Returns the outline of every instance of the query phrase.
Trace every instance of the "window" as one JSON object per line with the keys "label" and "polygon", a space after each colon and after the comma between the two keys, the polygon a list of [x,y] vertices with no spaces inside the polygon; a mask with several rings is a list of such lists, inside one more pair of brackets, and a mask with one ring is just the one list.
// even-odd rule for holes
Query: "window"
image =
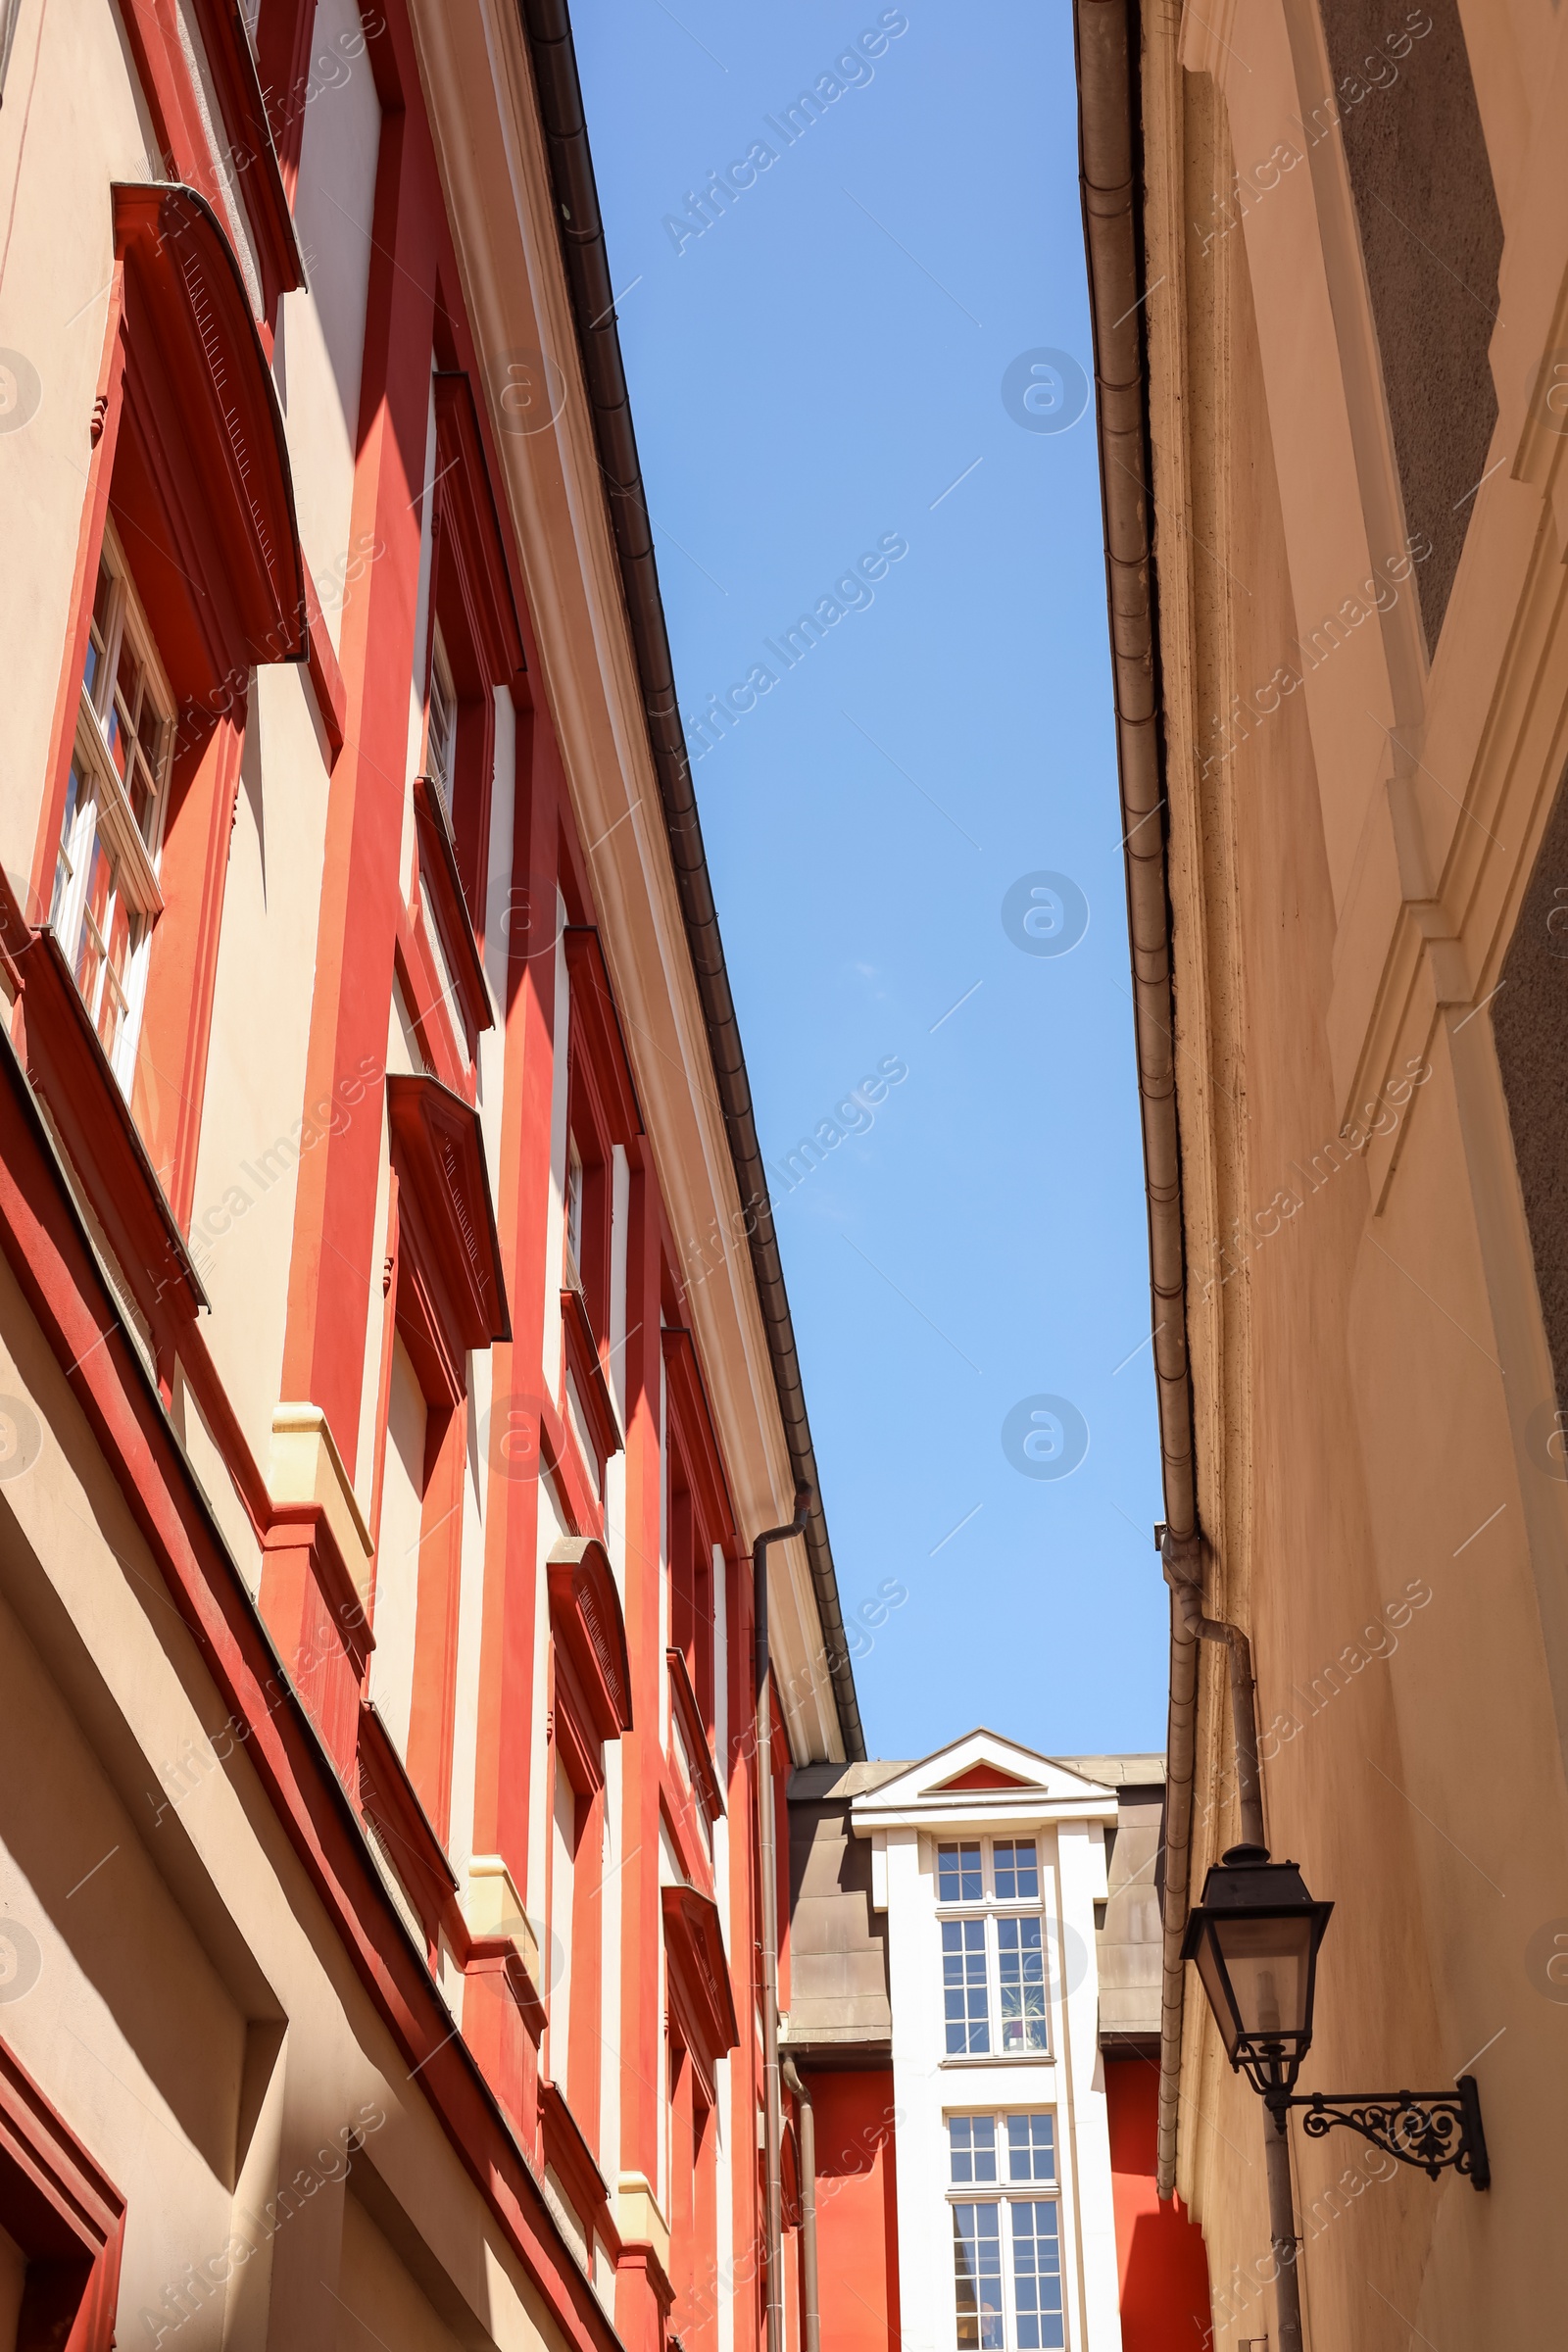
{"label": "window", "polygon": [[1040,1891],[1038,1864],[1035,1842],[1030,1840],[996,1840],[993,1847],[996,1896],[998,1900],[1038,1900]]}
{"label": "window", "polygon": [[433,641],[426,738],[426,768],[439,786],[443,801],[451,811],[457,730],[457,698],[439,626],[435,628]]}
{"label": "window", "polygon": [[583,1164],[574,1140],[568,1135],[565,1184],[564,1220],[568,1285],[580,1289],[583,1243],[583,1214],[584,1193]]}
{"label": "window", "polygon": [[152,926],[162,906],[157,875],[174,715],[174,702],[111,524],[106,532],[79,693],[76,730],[56,862],[50,920],[121,1086],[129,1092]]}
{"label": "window", "polygon": [[996,2119],[990,2116],[955,2116],[949,2121],[951,2177],[955,2183],[986,2182],[995,2184],[997,2178]]}
{"label": "window", "polygon": [[[949,2057],[1043,2055],[1049,2049],[1045,1923],[1041,1910],[1041,1874],[1036,1840],[1022,1838],[943,1842],[937,1847],[937,1891],[939,1908],[984,1906],[978,1915],[941,1921],[946,2048]],[[993,2017],[1001,2039],[993,2043]]]}
{"label": "window", "polygon": [[1038,1917],[1001,1918],[997,1922],[1001,2028],[1003,2051],[1042,2051],[1047,2047],[1042,1920]]}
{"label": "window", "polygon": [[946,2044],[949,2055],[984,2055],[991,2050],[990,2036],[985,1920],[943,1921],[942,1926]]}
{"label": "window", "polygon": [[940,1902],[978,1901],[984,1896],[980,1843],[975,1841],[966,1843],[943,1843],[938,1846],[938,1888]]}
{"label": "window", "polygon": [[1043,2352],[1064,2345],[1059,2212],[1056,2196],[1001,2194],[980,2199],[971,2193],[977,2185],[998,2184],[999,2153],[1005,2146],[1005,2185],[1055,2186],[1054,2117],[1049,2113],[953,2116],[948,2119],[957,2352]]}

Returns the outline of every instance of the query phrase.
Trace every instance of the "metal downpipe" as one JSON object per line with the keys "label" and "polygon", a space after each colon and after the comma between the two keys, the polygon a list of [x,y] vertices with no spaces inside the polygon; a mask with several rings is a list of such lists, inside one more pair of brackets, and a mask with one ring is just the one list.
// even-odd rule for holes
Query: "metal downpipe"
{"label": "metal downpipe", "polygon": [[[1198,1533],[1191,1385],[1187,1351],[1180,1144],[1177,1116],[1164,789],[1144,339],[1146,317],[1137,147],[1138,0],[1074,0],[1080,141],[1080,182],[1095,347],[1097,411],[1139,1088],[1148,1208],[1154,1366],[1167,1528],[1178,1544],[1196,1544]],[[1197,1642],[1175,1587],[1172,1592],[1163,1892],[1162,2018],[1156,2180],[1161,2199],[1174,2190],[1184,1986],[1180,1948],[1188,1910],[1198,1680]]]}
{"label": "metal downpipe", "polygon": [[792,2060],[784,2061],[783,2080],[800,2105],[801,2119],[802,2216],[805,2280],[805,2352],[820,2352],[821,2341],[816,2205],[816,2177],[814,2108],[810,2093]]}
{"label": "metal downpipe", "polygon": [[805,1533],[814,1500],[810,1488],[798,1488],[793,1522],[764,1531],[754,1540],[753,1552],[757,1697],[756,1745],[763,2041],[766,2341],[767,2352],[783,2352],[782,2202],[782,2107],[779,2059],[777,1980],[778,1940],[776,1832],[772,1760],[771,1686],[768,1626],[767,1553],[773,1544]]}

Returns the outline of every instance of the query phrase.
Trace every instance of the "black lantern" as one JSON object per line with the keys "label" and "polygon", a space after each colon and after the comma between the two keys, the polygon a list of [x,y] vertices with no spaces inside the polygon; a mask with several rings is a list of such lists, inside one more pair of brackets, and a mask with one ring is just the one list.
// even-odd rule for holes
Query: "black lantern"
{"label": "black lantern", "polygon": [[[1244,2070],[1269,2108],[1283,2153],[1288,2109],[1302,2109],[1305,2136],[1319,2139],[1336,2127],[1348,2127],[1404,2163],[1425,2171],[1434,2180],[1450,2168],[1484,2190],[1491,2181],[1476,2081],[1468,2075],[1458,2078],[1454,2093],[1293,2094],[1301,2064],[1311,2043],[1317,1952],[1334,1906],[1312,1899],[1295,1863],[1271,1863],[1266,1847],[1245,1844],[1230,1848],[1207,1874],[1201,1902],[1190,1914],[1182,1957],[1195,1960],[1233,2069]],[[1282,2225],[1281,2243],[1296,2243]]]}
{"label": "black lantern", "polygon": [[1182,1956],[1195,1959],[1233,2069],[1245,2069],[1253,2086],[1272,2106],[1289,2098],[1311,2039],[1317,1952],[1334,1905],[1312,1900],[1295,1862],[1271,1863],[1266,1847],[1245,1844],[1232,1847],[1208,1873],[1201,1902],[1191,1913]]}

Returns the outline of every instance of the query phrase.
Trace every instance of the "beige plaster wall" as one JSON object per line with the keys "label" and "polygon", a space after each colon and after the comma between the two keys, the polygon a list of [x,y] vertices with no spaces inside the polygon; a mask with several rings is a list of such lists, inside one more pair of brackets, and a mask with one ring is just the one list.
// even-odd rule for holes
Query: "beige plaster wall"
{"label": "beige plaster wall", "polygon": [[[1483,486],[1432,667],[1402,594],[1216,756],[1212,722],[1294,660],[1319,610],[1357,588],[1390,527],[1392,466],[1365,368],[1375,349],[1327,141],[1204,253],[1191,225],[1300,107],[1301,11],[1261,1],[1227,13],[1206,73],[1177,71],[1157,40],[1149,79],[1151,279],[1170,264],[1170,292],[1150,302],[1159,595],[1168,718],[1178,1051],[1198,1448],[1211,1607],[1249,1627],[1257,1673],[1269,1838],[1337,1908],[1320,1962],[1317,2035],[1303,2089],[1444,2088],[1474,2066],[1494,2171],[1490,2193],[1396,2167],[1348,2133],[1294,2143],[1308,2344],[1399,2352],[1411,2341],[1547,2342],[1557,2302],[1555,2237],[1568,2173],[1553,2122],[1568,2091],[1568,2047],[1531,1938],[1568,1911],[1568,1792],[1563,1768],[1562,1488],[1531,1449],[1528,1419],[1552,1388],[1486,1005],[1561,765],[1562,596],[1541,561],[1558,457],[1529,442],[1521,342],[1493,341],[1500,419],[1492,455],[1523,453]],[[1225,2067],[1195,1982],[1188,1986],[1179,2179],[1206,2231],[1220,2344],[1270,2332],[1260,2103]],[[1558,163],[1541,150],[1499,165],[1508,321],[1551,319],[1568,262],[1564,223],[1523,198]],[[1212,1655],[1202,1661],[1195,1881],[1237,1833],[1224,1692]],[[1523,105],[1523,82],[1563,56],[1538,13],[1512,60],[1477,68],[1484,113],[1559,151],[1561,114]],[[1326,1149],[1370,1103],[1383,1132],[1362,1149]]]}
{"label": "beige plaster wall", "polygon": [[299,1153],[318,1126],[307,1118],[305,1095],[329,785],[319,749],[308,676],[302,666],[278,664],[253,673],[244,760],[230,841],[190,1241],[213,1310],[204,1336],[256,1457],[265,1468],[274,1407],[279,1398]]}
{"label": "beige plaster wall", "polygon": [[[466,2313],[462,2340],[529,2352],[559,2340],[351,1968],[250,1764],[243,1741],[224,1738],[225,1708],[37,1327],[0,1261],[0,1394],[30,1398],[42,1444],[27,1469],[0,1485],[0,1918],[20,1969],[8,1975],[4,2036],[128,2200],[120,2340],[170,2321],[165,2292],[237,2237],[257,2248],[221,2292],[198,2303],[177,2333],[181,2347],[337,2342],[339,2306],[395,2310],[393,2329],[370,2322],[399,2352],[453,2340],[402,2277],[411,2258],[444,2276],[447,2303]],[[394,2221],[368,2228],[342,2187],[344,2133],[358,2123],[376,2178],[392,2184]],[[303,2171],[315,2179],[313,2193],[268,2240],[261,2209]]]}
{"label": "beige plaster wall", "polygon": [[318,94],[306,107],[294,218],[309,283],[284,298],[273,370],[285,418],[300,534],[334,646],[340,642],[343,601],[354,590],[356,565],[373,560],[374,548],[353,545],[352,516],[354,463],[359,437],[362,359],[368,282],[380,109],[368,62],[354,50],[364,40],[354,0],[318,0],[311,56],[327,62],[312,75]]}

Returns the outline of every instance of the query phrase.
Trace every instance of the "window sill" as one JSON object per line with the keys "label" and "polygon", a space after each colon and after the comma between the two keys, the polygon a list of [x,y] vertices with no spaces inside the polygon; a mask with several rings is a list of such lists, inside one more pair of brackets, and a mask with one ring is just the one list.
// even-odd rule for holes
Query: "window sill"
{"label": "window sill", "polygon": [[993,2054],[946,2055],[939,2062],[939,2067],[946,2069],[970,2069],[1002,2066],[1010,2068],[1022,2065],[1054,2065],[1054,2052],[1046,2051],[1018,2051]]}

